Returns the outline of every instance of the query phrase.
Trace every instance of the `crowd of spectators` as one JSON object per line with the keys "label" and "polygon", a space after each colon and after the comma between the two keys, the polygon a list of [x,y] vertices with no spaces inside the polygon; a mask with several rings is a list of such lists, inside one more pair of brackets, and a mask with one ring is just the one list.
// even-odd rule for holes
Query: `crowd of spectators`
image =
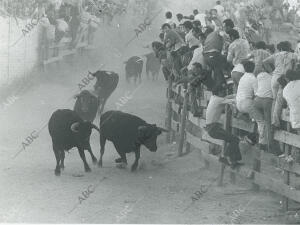
{"label": "crowd of spectators", "polygon": [[[251,145],[256,145],[263,150],[279,155],[283,152],[274,147],[276,143],[273,137],[274,131],[283,127],[284,123],[281,119],[282,109],[288,107],[290,114],[290,121],[293,132],[300,134],[300,83],[299,54],[293,50],[292,45],[289,41],[283,41],[272,45],[267,45],[265,40],[261,37],[250,36],[246,34],[246,27],[241,23],[235,23],[235,19],[230,17],[231,13],[226,10],[221,1],[217,1],[215,7],[211,10],[199,13],[198,9],[194,10],[191,16],[183,16],[180,12],[174,17],[170,11],[165,14],[166,20],[161,29],[160,42],[152,42],[152,49],[163,65],[163,72],[166,80],[174,80],[175,86],[181,83],[190,90],[191,110],[195,117],[202,117],[199,94],[204,88],[213,93],[206,110],[206,130],[212,138],[224,140],[227,144],[224,154],[219,160],[235,168],[239,164],[241,157],[239,146],[239,142],[245,142]],[[254,133],[238,136],[224,130],[219,123],[220,118],[225,109],[224,105],[231,105],[235,117],[251,119],[257,123],[258,138]],[[299,150],[295,150],[294,160],[299,162]],[[230,88],[230,83],[234,83],[234,88]]]}
{"label": "crowd of spectators", "polygon": [[41,39],[47,44],[53,41],[57,43],[67,39],[71,39],[71,47],[75,47],[82,35],[82,33],[89,29],[90,39],[93,39],[93,33],[102,22],[111,23],[115,15],[121,15],[125,13],[128,5],[128,0],[120,0],[118,1],[108,0],[32,0],[0,0],[0,12],[2,17],[15,17],[17,24],[19,19],[27,20],[32,18],[39,19],[39,23],[43,28],[43,32],[41,32]]}
{"label": "crowd of spectators", "polygon": [[0,3],[1,16],[7,16],[9,15],[20,18],[26,18],[30,17],[35,10],[37,6],[38,2],[38,0],[1,0]]}

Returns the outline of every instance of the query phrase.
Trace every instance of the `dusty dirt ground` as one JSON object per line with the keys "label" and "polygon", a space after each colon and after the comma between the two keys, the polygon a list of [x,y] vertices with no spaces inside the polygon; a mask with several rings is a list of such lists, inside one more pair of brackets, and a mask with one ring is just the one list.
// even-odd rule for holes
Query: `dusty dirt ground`
{"label": "dusty dirt ground", "polygon": [[[118,88],[109,100],[105,110],[116,109],[116,103],[130,90],[134,97],[122,107],[123,111],[136,114],[149,122],[164,126],[166,98],[166,85],[161,74],[158,82],[148,81],[144,76],[142,85],[137,88],[124,82],[124,69],[123,63],[129,56],[142,54],[148,52],[143,46],[157,39],[158,25],[154,25],[152,30],[147,31],[125,49],[124,45],[134,34],[131,29],[110,27],[103,29],[96,37],[96,49],[75,57],[72,64],[70,58],[59,65],[50,66],[34,86],[4,111],[1,111],[0,150],[0,222],[17,223],[182,223],[190,224],[195,223],[231,223],[233,217],[235,223],[282,223],[283,215],[280,211],[279,197],[266,191],[256,193],[250,192],[250,185],[238,178],[237,185],[230,185],[227,173],[224,187],[218,187],[214,179],[218,177],[220,168],[215,165],[206,171],[198,150],[193,150],[190,154],[180,158],[176,157],[177,144],[165,145],[163,135],[159,140],[159,149],[157,153],[151,153],[143,148],[138,172],[131,173],[129,168],[133,160],[133,155],[129,155],[129,167],[121,170],[115,166],[114,160],[117,156],[115,149],[109,142],[106,146],[103,169],[93,165],[87,152],[86,155],[93,172],[84,174],[83,164],[76,149],[66,154],[65,169],[60,177],[54,176],[55,160],[47,128],[43,129],[36,140],[14,159],[11,158],[21,149],[21,143],[30,133],[43,127],[56,109],[73,107],[74,100],[67,100],[78,91],[77,85],[89,70],[94,71],[103,63],[105,69],[117,71],[122,78]],[[211,185],[209,190],[191,206],[193,193],[200,190],[202,185]],[[93,132],[91,142],[94,153],[99,159],[99,134]],[[79,198],[88,188],[94,192],[79,204]],[[110,52],[111,46],[116,46],[123,56]],[[240,209],[239,213],[233,215],[234,211]],[[95,123],[100,122],[97,117]]]}

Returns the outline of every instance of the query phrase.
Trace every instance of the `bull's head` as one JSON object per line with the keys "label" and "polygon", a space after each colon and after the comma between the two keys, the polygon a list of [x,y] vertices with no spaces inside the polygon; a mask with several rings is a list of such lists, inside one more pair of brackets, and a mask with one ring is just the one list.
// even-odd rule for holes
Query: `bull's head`
{"label": "bull's head", "polygon": [[91,106],[92,106],[97,102],[97,98],[88,91],[86,89],[79,94],[75,96],[79,104],[78,104],[81,112],[86,113],[90,111]]}
{"label": "bull's head", "polygon": [[95,125],[90,122],[86,121],[84,122],[76,122],[71,125],[70,128],[73,134],[75,134],[78,138],[80,140],[89,140],[90,134],[91,136],[92,129],[94,129],[98,131],[100,134],[100,129]]}
{"label": "bull's head", "polygon": [[146,146],[151,152],[156,152],[157,150],[157,145],[156,140],[157,142],[157,137],[164,132],[168,132],[166,129],[158,127],[154,124],[153,125],[147,124],[143,126],[140,126],[138,129],[138,141],[142,144]]}
{"label": "bull's head", "polygon": [[111,71],[101,70],[96,71],[98,72],[93,73],[89,72],[90,74],[91,75],[97,79],[95,84],[94,87],[95,91],[97,92],[98,89],[102,87],[103,83],[104,83],[103,78],[104,77],[108,75],[115,75],[116,73]]}

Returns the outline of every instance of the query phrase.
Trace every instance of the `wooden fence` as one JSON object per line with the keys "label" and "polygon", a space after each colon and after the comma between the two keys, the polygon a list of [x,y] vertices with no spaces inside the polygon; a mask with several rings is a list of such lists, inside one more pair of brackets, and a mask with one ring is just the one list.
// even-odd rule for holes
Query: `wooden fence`
{"label": "wooden fence", "polygon": [[42,42],[40,50],[40,65],[43,71],[47,65],[63,60],[64,57],[73,55],[78,54],[82,54],[83,50],[89,46],[90,42],[90,36],[92,35],[89,31],[88,27],[87,27],[80,30],[79,31],[76,38],[76,44],[73,46],[71,46],[71,38],[64,42],[54,43],[56,42],[49,42],[45,36],[42,38]]}
{"label": "wooden fence", "polygon": [[[211,92],[203,90],[199,102],[204,112],[202,118],[195,118],[187,108],[190,108],[188,91],[182,86],[174,88],[169,80],[168,103],[166,124],[171,134],[167,138],[167,142],[173,142],[177,136],[178,143],[178,155],[182,156],[189,153],[191,146],[199,150],[207,168],[209,167],[210,163],[219,165],[221,166],[220,173],[219,185],[222,186],[225,172],[229,170],[231,183],[235,183],[236,174],[250,181],[254,190],[258,190],[260,188],[270,190],[280,195],[283,199],[282,203],[284,211],[293,210],[292,206],[300,208],[298,204],[300,201],[300,181],[299,177],[300,173],[300,164],[295,162],[287,162],[286,157],[290,155],[292,147],[300,148],[300,136],[292,133],[287,110],[282,113],[282,119],[287,125],[285,130],[277,130],[274,135],[274,139],[278,141],[283,150],[285,157],[278,157],[273,154],[267,153],[255,147],[249,148],[246,144],[241,149],[244,163],[246,164],[234,170],[229,167],[227,167],[219,162],[219,156],[211,153],[211,150],[217,146],[222,152],[224,149],[224,141],[218,140],[211,138],[205,130],[205,111],[211,95]],[[256,128],[255,123],[250,120],[248,121],[238,119],[232,116],[230,107],[226,106],[225,112],[222,116],[220,122],[228,132],[254,132]]]}

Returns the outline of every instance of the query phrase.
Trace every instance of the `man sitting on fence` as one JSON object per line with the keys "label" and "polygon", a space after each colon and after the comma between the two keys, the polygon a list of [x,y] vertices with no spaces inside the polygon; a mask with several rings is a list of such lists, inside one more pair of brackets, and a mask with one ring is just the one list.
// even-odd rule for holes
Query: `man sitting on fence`
{"label": "man sitting on fence", "polygon": [[[219,122],[219,121],[224,110],[224,106],[233,102],[233,100],[226,97],[226,84],[224,83],[221,87],[215,88],[216,83],[215,82],[211,75],[211,73],[203,69],[201,63],[194,63],[192,68],[190,72],[191,76],[184,78],[175,84],[188,82],[199,88],[202,84],[206,86],[209,91],[212,91],[212,96],[210,99],[206,114],[206,129],[209,135],[213,138],[223,140],[228,143],[225,148],[224,155],[220,157],[220,161],[234,168],[241,164],[238,162],[242,159],[239,147],[240,140],[239,137],[235,136],[223,129]],[[245,141],[250,144],[254,144],[254,139],[253,141],[250,135],[245,137]]]}
{"label": "man sitting on fence", "polygon": [[245,71],[245,73],[240,80],[236,96],[236,101],[237,109],[242,113],[246,113],[250,115],[250,117],[256,121],[258,128],[259,137],[260,137],[259,143],[263,145],[267,144],[265,135],[265,126],[263,113],[254,106],[254,99],[255,95],[257,92],[258,85],[257,80],[254,74],[253,74],[255,67],[255,66],[254,62],[250,61],[244,61],[243,64]]}

